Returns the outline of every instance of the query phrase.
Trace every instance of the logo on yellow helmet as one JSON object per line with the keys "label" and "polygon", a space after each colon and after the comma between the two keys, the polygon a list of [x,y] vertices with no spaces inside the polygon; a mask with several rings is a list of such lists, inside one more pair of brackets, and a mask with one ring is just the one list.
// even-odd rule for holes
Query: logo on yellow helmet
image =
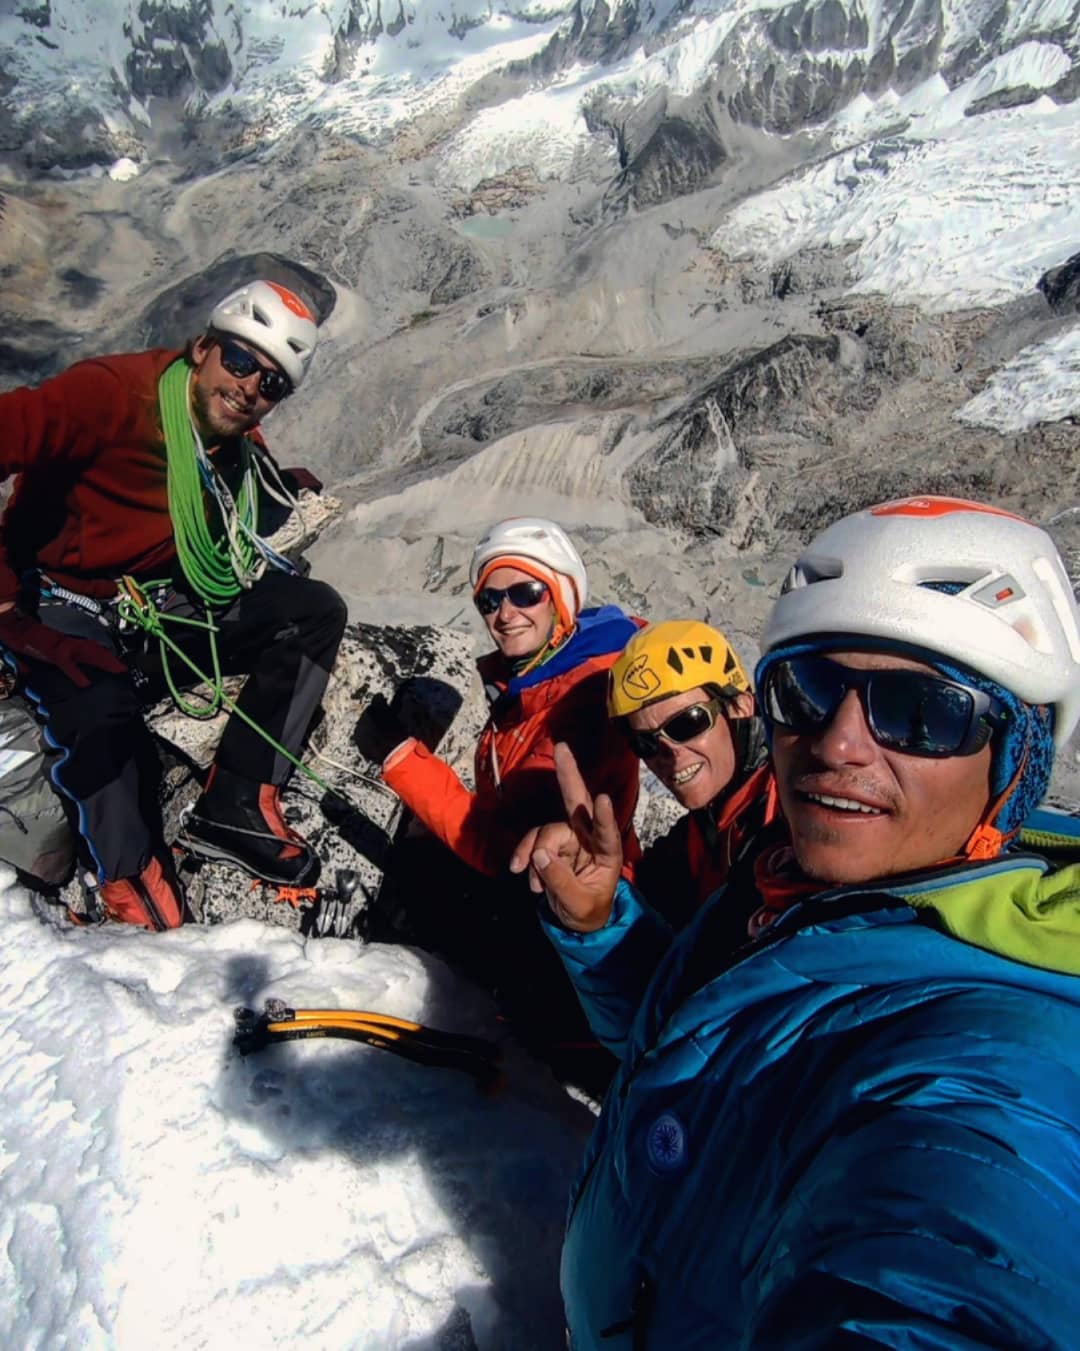
{"label": "logo on yellow helmet", "polygon": [[651,698],[660,687],[660,678],[651,668],[649,664],[650,658],[648,654],[643,654],[630,663],[621,678],[621,686],[625,697],[639,703],[644,702]]}
{"label": "logo on yellow helmet", "polygon": [[721,632],[698,620],[674,620],[648,625],[633,636],[611,669],[607,712],[613,717],[624,716],[649,703],[705,685],[714,685],[730,695],[750,689],[750,683],[733,648]]}

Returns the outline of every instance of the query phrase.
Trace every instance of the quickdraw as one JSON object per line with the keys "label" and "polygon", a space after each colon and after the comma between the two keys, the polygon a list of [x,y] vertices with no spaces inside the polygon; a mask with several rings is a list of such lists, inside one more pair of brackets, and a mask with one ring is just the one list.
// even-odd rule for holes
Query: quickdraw
{"label": "quickdraw", "polygon": [[406,1020],[369,1011],[321,1009],[293,1009],[280,1000],[267,999],[262,1015],[245,1006],[234,1010],[236,1028],[233,1043],[243,1057],[280,1042],[330,1037],[358,1041],[423,1065],[458,1070],[471,1076],[483,1087],[491,1089],[499,1082],[501,1052],[496,1044],[481,1038],[438,1030]]}

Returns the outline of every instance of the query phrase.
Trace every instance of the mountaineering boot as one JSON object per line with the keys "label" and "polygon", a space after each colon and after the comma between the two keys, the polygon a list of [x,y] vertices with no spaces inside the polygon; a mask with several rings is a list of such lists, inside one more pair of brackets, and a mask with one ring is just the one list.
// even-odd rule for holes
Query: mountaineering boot
{"label": "mountaineering boot", "polygon": [[185,821],[178,843],[201,858],[235,864],[260,880],[287,886],[312,885],[318,877],[318,858],[305,839],[287,825],[281,813],[278,787],[244,778],[215,764],[211,769],[205,789]]}
{"label": "mountaineering boot", "polygon": [[114,921],[139,925],[152,930],[161,930],[178,927],[189,917],[181,888],[170,859],[152,856],[146,866],[135,876],[103,882],[97,894],[107,914]]}

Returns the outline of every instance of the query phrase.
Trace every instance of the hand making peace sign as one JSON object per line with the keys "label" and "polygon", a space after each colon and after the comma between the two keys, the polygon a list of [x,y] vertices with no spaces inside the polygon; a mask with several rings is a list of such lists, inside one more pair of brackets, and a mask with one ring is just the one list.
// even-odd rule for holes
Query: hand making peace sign
{"label": "hand making peace sign", "polygon": [[566,812],[566,820],[533,828],[518,844],[510,861],[511,872],[520,873],[528,867],[530,887],[535,892],[545,891],[550,908],[565,928],[586,933],[603,927],[608,921],[623,861],[621,838],[610,797],[601,793],[594,802],[584,782],[571,749],[564,743],[557,743],[554,753],[556,772]]}

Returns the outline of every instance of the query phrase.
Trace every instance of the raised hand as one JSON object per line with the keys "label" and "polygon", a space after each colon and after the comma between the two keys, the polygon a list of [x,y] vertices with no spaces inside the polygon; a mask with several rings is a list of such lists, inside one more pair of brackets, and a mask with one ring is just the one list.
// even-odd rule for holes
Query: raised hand
{"label": "raised hand", "polygon": [[584,782],[571,749],[564,743],[557,743],[554,754],[556,770],[567,820],[532,829],[516,847],[510,863],[511,872],[521,873],[528,866],[530,886],[534,892],[544,891],[551,910],[566,928],[587,933],[605,926],[608,920],[623,861],[621,838],[610,797],[601,793],[594,802]]}

